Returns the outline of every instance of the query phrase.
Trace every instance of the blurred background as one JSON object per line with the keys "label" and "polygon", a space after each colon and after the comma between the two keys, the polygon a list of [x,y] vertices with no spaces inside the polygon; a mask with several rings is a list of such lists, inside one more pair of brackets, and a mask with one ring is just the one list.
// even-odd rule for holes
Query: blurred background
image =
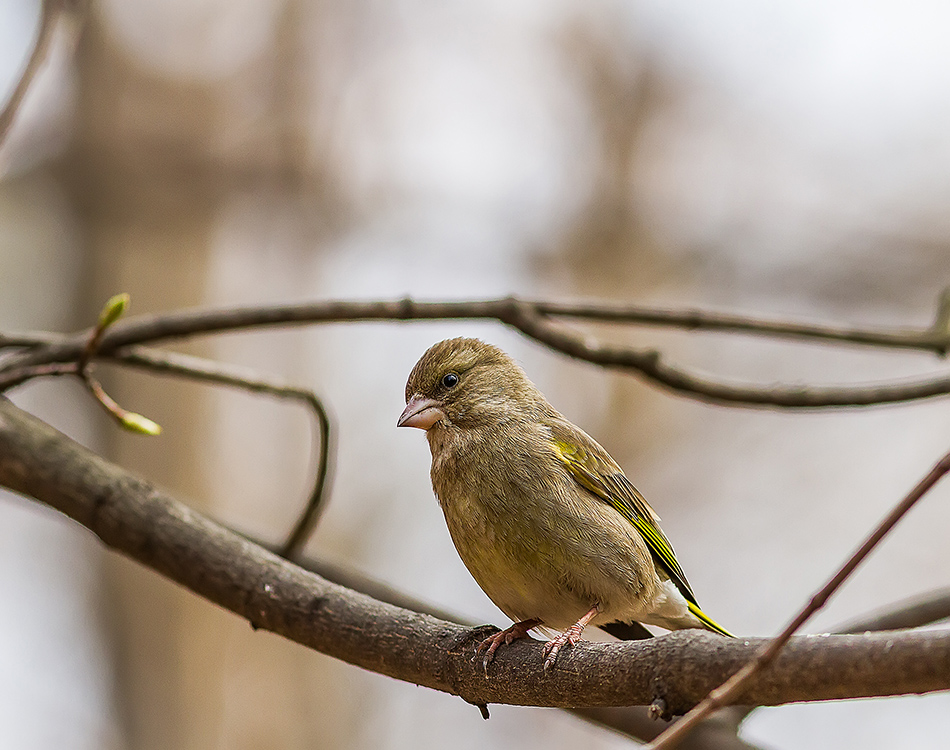
{"label": "blurred background", "polygon": [[[293,0],[97,0],[59,23],[52,50],[0,152],[0,330],[72,330],[88,326],[110,294],[131,292],[134,312],[324,298],[480,298],[509,294],[556,299],[592,298],[870,324],[927,324],[950,277],[950,8],[941,2],[639,1],[328,2]],[[706,611],[737,634],[775,633],[950,444],[947,400],[863,410],[798,413],[713,407],[551,353],[496,325],[461,323],[337,325],[203,339],[182,348],[313,386],[336,416],[338,457],[330,502],[307,553],[347,565],[472,620],[508,625],[458,561],[428,484],[428,448],[419,432],[395,429],[408,370],[428,345],[449,335],[478,335],[511,351],[555,405],[604,443],[656,508]],[[0,498],[0,746],[40,750],[392,748],[627,747],[630,742],[555,710],[493,707],[490,722],[461,700],[361,671],[266,634],[102,548],[88,532],[32,502],[4,494]],[[118,402],[162,423],[161,438],[120,433],[73,382],[41,383],[17,391],[17,402],[219,520],[276,542],[292,527],[312,472],[307,414],[269,399],[100,368]],[[598,334],[661,349],[676,362],[726,378],[758,382],[839,383],[926,374],[942,368],[934,356],[648,331]],[[742,729],[744,738],[768,748],[936,748],[950,732],[950,696],[937,696],[759,709]],[[819,633],[867,611],[949,583],[950,486],[930,494],[806,629]],[[41,16],[37,0],[0,0],[0,98],[9,95],[24,65]]]}

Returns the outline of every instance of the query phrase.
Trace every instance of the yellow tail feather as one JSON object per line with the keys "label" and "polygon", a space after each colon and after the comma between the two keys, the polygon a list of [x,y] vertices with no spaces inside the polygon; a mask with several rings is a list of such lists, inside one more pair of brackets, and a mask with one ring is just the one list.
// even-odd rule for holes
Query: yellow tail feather
{"label": "yellow tail feather", "polygon": [[707,629],[727,637],[736,637],[713,620],[701,610],[698,606],[691,602],[688,602],[688,607],[691,613],[699,619]]}

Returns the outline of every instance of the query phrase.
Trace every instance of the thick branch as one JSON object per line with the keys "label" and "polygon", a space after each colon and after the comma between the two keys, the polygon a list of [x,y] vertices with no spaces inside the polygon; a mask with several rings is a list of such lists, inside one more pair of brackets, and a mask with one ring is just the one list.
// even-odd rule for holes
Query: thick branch
{"label": "thick branch", "polygon": [[[859,633],[867,631],[895,630],[921,627],[950,617],[950,589],[942,589],[904,601],[890,604],[876,611],[850,621],[833,631],[837,633]],[[335,565],[319,559],[304,557],[298,561],[301,566],[329,580],[381,600],[416,612],[425,613],[459,624],[475,625],[455,614],[432,606],[350,568]],[[756,707],[732,706],[714,713],[693,729],[678,745],[679,750],[756,750],[755,746],[739,738],[736,733],[739,725]],[[572,712],[579,717],[642,741],[652,740],[667,728],[664,723],[658,722],[646,706],[575,708]],[[279,545],[270,545],[268,549],[277,550]]]}
{"label": "thick branch", "polygon": [[[390,606],[331,583],[277,557],[166,496],[146,482],[109,463],[0,398],[0,484],[56,508],[92,530],[106,544],[263,628],[335,657],[376,672],[454,694],[476,704],[499,703],[558,706],[648,704],[659,695],[674,714],[687,709],[754,655],[764,639],[725,639],[698,631],[683,631],[647,641],[612,644],[583,643],[563,656],[553,674],[544,674],[540,643],[517,642],[499,654],[488,676],[469,659],[474,644],[484,633]],[[752,705],[950,690],[950,632],[913,632],[794,638],[772,666],[736,700]]]}

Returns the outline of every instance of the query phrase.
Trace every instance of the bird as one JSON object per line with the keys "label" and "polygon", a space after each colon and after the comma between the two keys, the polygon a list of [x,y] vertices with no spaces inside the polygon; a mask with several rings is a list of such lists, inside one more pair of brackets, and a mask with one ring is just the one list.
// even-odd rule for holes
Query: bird
{"label": "bird", "polygon": [[543,648],[545,672],[552,668],[565,645],[576,646],[586,626],[598,626],[623,638],[651,635],[640,623],[669,629],[700,628],[729,637],[733,635],[703,612],[653,509],[603,447],[555,409],[510,356],[496,346],[474,338],[451,338],[432,345],[410,372],[405,391],[406,406],[396,426],[424,429],[430,449],[432,487],[459,556],[482,590],[514,624],[481,641],[475,650],[487,669],[497,650],[536,629],[551,636]]}

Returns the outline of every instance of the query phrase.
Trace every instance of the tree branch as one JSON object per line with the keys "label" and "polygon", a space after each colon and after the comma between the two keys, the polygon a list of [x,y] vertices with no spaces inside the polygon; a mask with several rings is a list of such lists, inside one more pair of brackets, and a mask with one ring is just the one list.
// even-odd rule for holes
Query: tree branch
{"label": "tree branch", "polygon": [[[735,316],[706,315],[693,312],[649,315],[638,309],[613,306],[569,305],[508,299],[457,302],[373,301],[327,301],[299,304],[212,310],[190,310],[128,319],[112,325],[99,342],[97,356],[114,356],[133,345],[227,331],[274,326],[286,326],[333,322],[466,319],[496,320],[557,351],[582,360],[631,372],[667,389],[708,402],[738,405],[808,409],[881,404],[921,399],[950,394],[950,376],[857,385],[812,387],[800,386],[753,386],[712,379],[666,363],[657,351],[607,345],[550,320],[553,315],[606,322],[635,322],[685,326],[690,322],[704,328],[812,338],[882,346],[913,346],[918,349],[922,340],[934,341],[946,332],[943,302],[935,324],[924,330],[905,329],[879,332],[861,329],[841,329],[748,320]],[[38,343],[26,350],[8,354],[0,371],[0,392],[46,372],[38,366],[79,360],[88,337],[88,331],[56,340]]]}
{"label": "tree branch", "polygon": [[291,385],[272,377],[265,377],[253,370],[211,361],[190,355],[155,350],[143,347],[132,347],[114,355],[114,361],[155,372],[183,377],[201,382],[212,383],[301,402],[311,410],[319,435],[314,439],[316,468],[310,496],[293,529],[280,549],[271,550],[283,557],[293,559],[299,555],[314,529],[324,507],[331,474],[333,447],[330,418],[322,402],[312,390]]}
{"label": "tree branch", "polygon": [[[683,631],[646,641],[611,644],[582,643],[564,655],[554,673],[544,674],[541,643],[518,641],[499,654],[488,675],[470,659],[474,644],[487,633],[393,607],[331,583],[281,559],[164,495],[150,484],[109,463],[0,398],[0,484],[52,506],[89,528],[106,544],[260,627],[363,668],[459,696],[474,704],[501,703],[566,707],[648,704],[660,696],[673,713],[683,712],[750,659],[766,639],[725,639],[698,631]],[[776,705],[784,702],[929,692],[950,689],[950,633],[930,631],[793,638],[771,668],[736,699],[751,705]]]}
{"label": "tree branch", "polygon": [[601,304],[544,302],[528,303],[541,315],[608,322],[621,322],[691,330],[718,331],[831,343],[847,343],[864,346],[923,350],[946,356],[950,351],[950,290],[945,290],[940,296],[934,322],[926,328],[903,328],[879,329],[788,321],[694,309],[676,310],[619,304]]}
{"label": "tree branch", "polygon": [[523,333],[555,350],[584,361],[635,372],[668,389],[706,402],[730,405],[808,409],[851,406],[866,406],[923,399],[950,393],[950,375],[920,380],[850,386],[792,386],[772,385],[767,387],[749,386],[708,378],[667,363],[657,350],[642,350],[602,344],[591,338],[554,324],[529,309],[521,309],[511,324]]}
{"label": "tree branch", "polygon": [[[431,605],[350,568],[311,557],[303,557],[297,562],[301,567],[333,582],[393,605],[473,628],[474,623],[446,610]],[[649,708],[644,706],[602,707],[567,709],[584,720],[643,742],[653,739],[664,729],[664,724],[658,721]],[[748,712],[731,707],[715,714],[700,724],[681,746],[680,750],[760,750],[762,749],[738,738],[736,730]],[[280,546],[263,543],[264,548],[277,551]]]}
{"label": "tree branch", "polygon": [[[950,589],[941,589],[906,601],[894,603],[853,620],[832,632],[855,633],[916,628],[950,617]],[[394,605],[463,625],[475,626],[455,614],[421,601],[352,569],[310,557],[299,559],[300,566],[331,581]],[[695,727],[678,745],[679,750],[755,750],[755,746],[736,736],[738,728],[756,706],[728,706],[712,714]],[[586,720],[644,742],[654,740],[665,728],[646,706],[574,708],[571,712]],[[267,549],[277,550],[279,546],[264,544]]]}
{"label": "tree branch", "polygon": [[888,631],[917,628],[950,618],[950,588],[945,588],[902,602],[893,604],[841,625],[834,631],[838,633],[857,633],[869,631]]}

